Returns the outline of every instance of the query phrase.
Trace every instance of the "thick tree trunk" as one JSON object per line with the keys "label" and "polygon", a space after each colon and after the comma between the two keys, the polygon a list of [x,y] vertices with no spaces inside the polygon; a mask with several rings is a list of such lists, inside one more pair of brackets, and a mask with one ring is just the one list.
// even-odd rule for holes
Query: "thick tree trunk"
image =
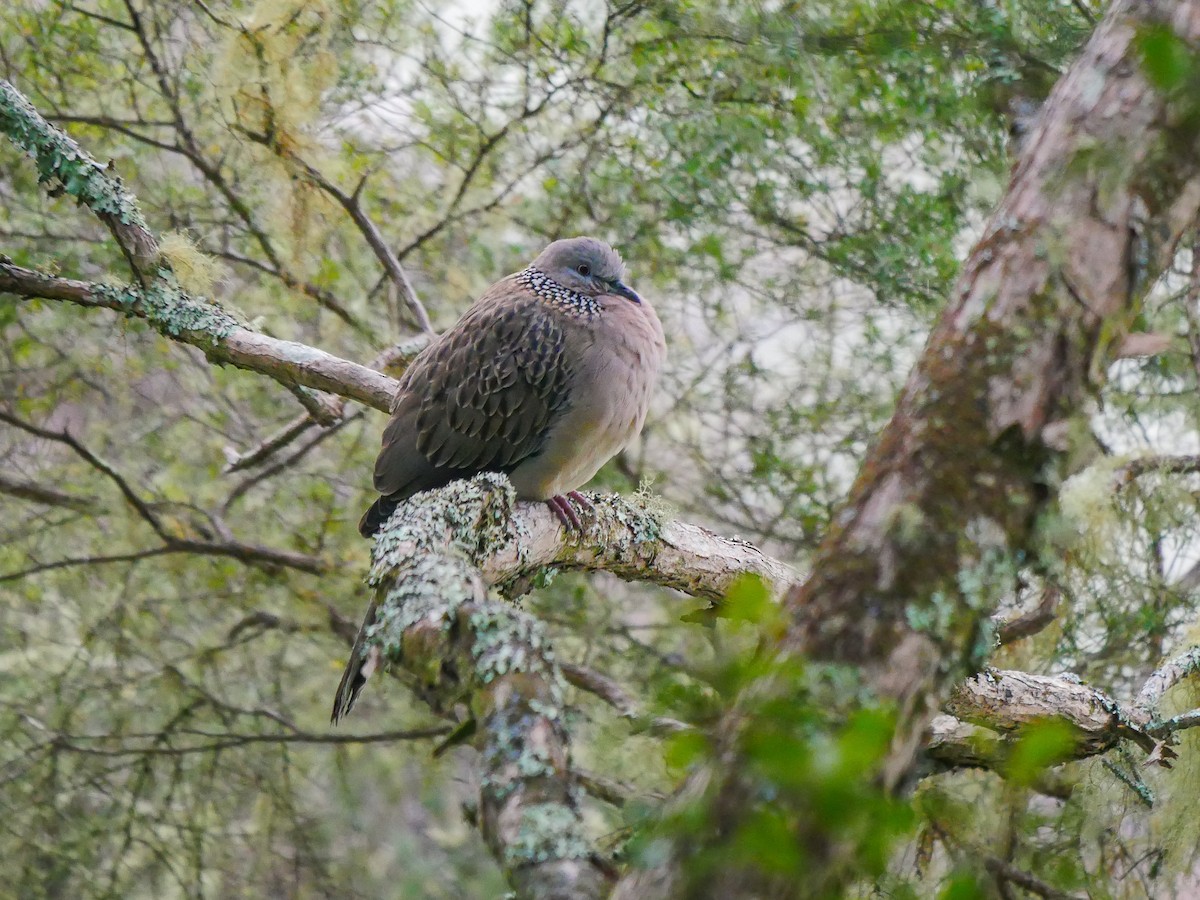
{"label": "thick tree trunk", "polygon": [[[1195,50],[1200,39],[1200,2],[1116,2],[1078,60],[1047,101],[1004,199],[963,268],[956,291],[901,394],[894,416],[865,461],[845,506],[816,554],[810,578],[786,598],[791,621],[779,645],[783,653],[854,668],[867,690],[895,707],[899,724],[878,776],[887,790],[911,776],[924,733],[947,694],[977,660],[981,626],[1016,570],[1049,551],[1035,540],[1036,524],[1051,503],[1069,447],[1070,419],[1079,415],[1102,375],[1107,351],[1123,336],[1146,287],[1161,272],[1183,230],[1194,224],[1200,196],[1200,158],[1191,88],[1171,98],[1151,87],[1144,75],[1137,35],[1145,27],[1166,27]],[[711,831],[676,839],[665,865],[631,875],[617,889],[620,897],[693,895],[746,896],[759,890],[753,866],[683,888],[682,865],[695,852],[725,846],[765,786],[749,782],[739,740],[749,708],[762,705],[757,695],[729,714],[719,730],[715,764],[693,775],[684,794],[694,796],[703,785],[716,810]],[[852,873],[843,848],[795,809],[813,862]],[[814,872],[812,880],[791,890],[837,892],[838,874]]]}

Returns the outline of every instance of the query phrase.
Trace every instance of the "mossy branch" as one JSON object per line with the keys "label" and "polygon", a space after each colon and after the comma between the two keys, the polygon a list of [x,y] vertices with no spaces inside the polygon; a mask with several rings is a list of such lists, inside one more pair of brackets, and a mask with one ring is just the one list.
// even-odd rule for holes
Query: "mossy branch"
{"label": "mossy branch", "polygon": [[400,673],[434,711],[447,716],[465,706],[471,718],[460,730],[481,752],[480,826],[486,841],[520,896],[605,896],[611,887],[609,868],[599,859],[581,825],[579,781],[570,765],[563,692],[567,682],[540,622],[499,597],[523,592],[549,568],[603,569],[624,577],[657,583],[703,598],[719,599],[738,576],[757,575],[777,597],[797,578],[792,570],[743,542],[724,539],[701,528],[669,521],[651,506],[612,496],[595,496],[582,533],[568,538],[544,504],[518,503],[506,477],[486,474],[421,494],[400,506],[377,537],[370,577],[375,596],[351,652],[351,662],[334,706],[335,721],[348,710],[363,680],[381,663]]}
{"label": "mossy branch", "polygon": [[[584,830],[580,811],[581,791],[570,765],[569,738],[565,725],[565,681],[541,622],[495,595],[477,562],[521,541],[519,524],[525,510],[517,510],[514,492],[503,475],[483,475],[423,495],[400,506],[377,538],[369,580],[375,597],[351,654],[351,661],[371,661],[366,676],[379,660],[401,673],[434,711],[447,716],[465,707],[470,713],[456,733],[480,750],[479,826],[487,843],[519,897],[604,897],[611,888],[611,875]],[[350,704],[339,691],[334,717]]]}
{"label": "mossy branch", "polygon": [[16,146],[32,158],[37,168],[40,183],[57,182],[61,190],[89,208],[107,226],[126,256],[136,277],[144,284],[154,280],[159,256],[158,242],[151,233],[138,207],[136,199],[110,171],[84,151],[69,136],[45,120],[22,93],[5,80],[0,79],[0,128]]}
{"label": "mossy branch", "polygon": [[[211,361],[265,374],[289,388],[315,389],[347,397],[386,412],[390,405],[397,381],[373,369],[340,358],[302,343],[273,338],[246,327],[218,306],[190,296],[169,279],[161,279],[146,287],[137,285],[113,286],[52,276],[16,265],[0,256],[0,293],[11,293],[24,298],[66,301],[85,307],[110,309],[146,322],[169,339],[200,348]],[[308,409],[313,418],[324,423],[330,421],[329,404],[318,402]]]}
{"label": "mossy branch", "polygon": [[229,364],[266,374],[290,388],[316,421],[328,424],[336,420],[331,399],[311,394],[312,389],[336,393],[387,411],[395,386],[394,379],[298,343],[280,340],[252,331],[217,305],[187,293],[178,282],[139,209],[135,197],[105,165],[100,164],[64,132],[47,122],[24,96],[7,81],[0,79],[0,131],[35,161],[41,183],[57,182],[59,189],[90,209],[109,229],[131,265],[137,284],[119,287],[52,277],[0,260],[0,290],[23,297],[65,300],[85,306],[109,308],[146,321],[162,335],[201,348],[212,361]]}

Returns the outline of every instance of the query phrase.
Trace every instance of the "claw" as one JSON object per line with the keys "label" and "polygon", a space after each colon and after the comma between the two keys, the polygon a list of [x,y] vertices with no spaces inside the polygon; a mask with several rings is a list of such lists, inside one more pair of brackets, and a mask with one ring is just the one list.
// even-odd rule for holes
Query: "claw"
{"label": "claw", "polygon": [[559,494],[545,501],[550,507],[566,531],[574,530],[580,533],[583,529],[582,524],[575,510],[568,499]]}
{"label": "claw", "polygon": [[578,504],[584,511],[589,513],[594,512],[595,506],[587,496],[576,490],[573,490],[567,493],[566,497]]}

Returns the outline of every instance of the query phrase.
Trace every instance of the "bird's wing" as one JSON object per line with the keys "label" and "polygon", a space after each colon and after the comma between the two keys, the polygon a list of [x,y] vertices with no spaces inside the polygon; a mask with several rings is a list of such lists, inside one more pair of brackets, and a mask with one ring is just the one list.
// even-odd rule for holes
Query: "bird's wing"
{"label": "bird's wing", "polygon": [[393,416],[384,433],[383,446],[375,467],[375,488],[385,496],[407,495],[450,479],[446,475],[483,471],[507,471],[542,448],[552,416],[566,406],[572,372],[565,358],[565,334],[553,313],[541,300],[501,281],[447,332],[416,359],[404,377]]}

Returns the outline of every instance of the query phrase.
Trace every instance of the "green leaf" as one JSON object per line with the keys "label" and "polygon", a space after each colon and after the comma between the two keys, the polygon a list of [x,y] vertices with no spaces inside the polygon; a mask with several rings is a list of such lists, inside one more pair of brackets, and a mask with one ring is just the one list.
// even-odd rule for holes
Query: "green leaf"
{"label": "green leaf", "polygon": [[1022,784],[1031,784],[1045,769],[1069,759],[1077,741],[1077,734],[1072,727],[1061,721],[1048,720],[1026,729],[1008,759],[1008,774],[1011,779]]}
{"label": "green leaf", "polygon": [[970,873],[956,873],[938,894],[938,900],[983,900],[988,894],[983,889],[976,876]]}
{"label": "green leaf", "polygon": [[1154,86],[1163,91],[1171,91],[1180,87],[1191,77],[1195,66],[1195,58],[1188,44],[1166,26],[1155,26],[1144,30],[1138,35],[1137,46],[1142,58],[1143,71]]}
{"label": "green leaf", "polygon": [[765,624],[778,617],[779,609],[772,599],[765,584],[759,576],[752,574],[743,574],[736,579],[728,590],[721,606],[722,613],[731,620]]}

